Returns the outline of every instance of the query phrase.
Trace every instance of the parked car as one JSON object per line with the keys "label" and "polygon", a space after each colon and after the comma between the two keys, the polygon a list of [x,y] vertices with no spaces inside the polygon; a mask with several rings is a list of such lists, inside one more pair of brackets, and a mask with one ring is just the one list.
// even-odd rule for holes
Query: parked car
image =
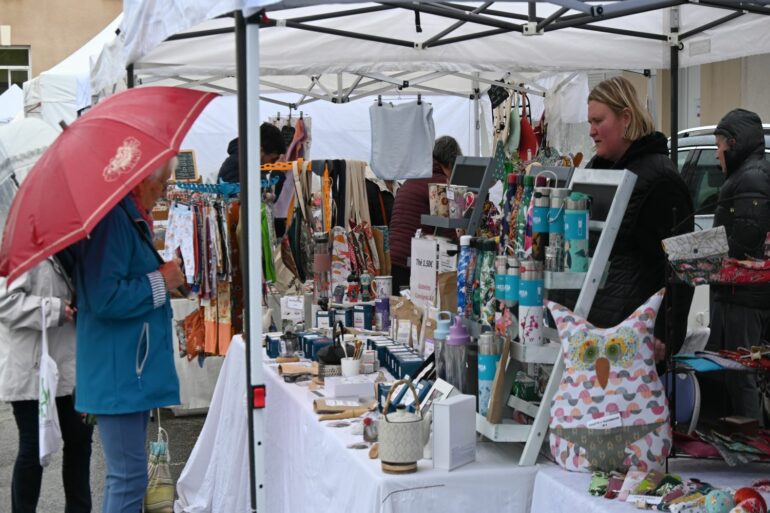
{"label": "parked car", "polygon": [[[715,125],[688,129],[678,132],[678,145],[677,166],[690,192],[695,212],[696,230],[713,228],[713,219],[720,187],[723,183],[725,178],[719,162],[716,157],[716,141],[714,133]],[[707,285],[695,287],[695,293],[688,318],[688,327],[693,328],[709,326],[709,289]],[[763,124],[766,144],[765,157],[770,162],[770,124]]]}

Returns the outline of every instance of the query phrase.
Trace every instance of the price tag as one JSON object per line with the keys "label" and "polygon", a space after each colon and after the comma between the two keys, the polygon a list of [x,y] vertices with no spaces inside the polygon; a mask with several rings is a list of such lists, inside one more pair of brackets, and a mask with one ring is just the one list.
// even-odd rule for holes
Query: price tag
{"label": "price tag", "polygon": [[622,427],[622,420],[620,414],[616,413],[617,414],[607,415],[603,417],[590,421],[585,426],[590,429],[608,429],[613,428]]}
{"label": "price tag", "polygon": [[356,407],[361,405],[358,401],[346,400],[327,400],[326,403],[329,406],[345,406]]}
{"label": "price tag", "polygon": [[455,196],[455,191],[452,189],[447,189],[447,198],[450,200],[454,200]]}
{"label": "price tag", "polygon": [[661,503],[664,497],[657,496],[635,495],[630,495],[625,502],[636,503],[642,503],[647,505],[651,505],[655,506]]}
{"label": "price tag", "polygon": [[287,305],[289,309],[300,310],[304,310],[304,303],[303,298],[297,297],[287,297]]}

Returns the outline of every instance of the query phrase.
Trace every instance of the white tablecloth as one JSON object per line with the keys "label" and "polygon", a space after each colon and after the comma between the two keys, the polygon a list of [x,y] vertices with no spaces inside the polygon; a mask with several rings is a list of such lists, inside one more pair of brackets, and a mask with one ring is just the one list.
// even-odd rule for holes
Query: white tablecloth
{"label": "white tablecloth", "polygon": [[[554,513],[567,512],[596,513],[632,513],[637,511],[633,504],[591,496],[588,492],[591,474],[569,472],[555,466],[542,466],[536,477],[532,500],[531,513]],[[697,478],[714,486],[736,488],[747,486],[760,479],[770,477],[770,466],[766,464],[758,464],[747,467],[730,469],[725,463],[713,461],[685,459],[677,459],[670,462],[669,471],[678,474],[683,478]],[[770,500],[770,495],[765,495],[766,499]]]}
{"label": "white tablecloth", "polygon": [[[311,398],[307,388],[283,382],[272,365],[265,364],[266,399],[266,485],[267,507],[259,510],[271,513],[334,512],[387,512],[432,513],[486,511],[522,513],[530,511],[531,493],[538,467],[517,467],[520,447],[480,442],[477,451],[477,461],[450,472],[434,470],[429,460],[421,460],[417,473],[397,476],[381,473],[379,460],[369,460],[365,450],[347,449],[347,445],[362,438],[349,433],[350,428],[330,428],[313,413]],[[175,504],[176,513],[226,513],[248,511],[248,454],[245,396],[245,348],[241,338],[237,335],[233,340],[215,390],[206,423],[177,485],[179,499]]]}
{"label": "white tablecloth", "polygon": [[235,336],[230,346],[215,387],[207,417],[199,436],[177,483],[178,500],[174,503],[174,512],[179,513],[245,513],[249,511],[248,429],[247,424],[245,355],[245,344],[240,336]]}
{"label": "white tablecloth", "polygon": [[[204,413],[209,407],[216,382],[223,364],[224,358],[219,356],[210,356],[205,359],[203,367],[199,365],[197,358],[191,361],[177,356],[178,341],[175,328],[173,334],[173,345],[175,353],[175,366],[180,384],[180,398],[181,404],[171,408],[175,415],[186,415],[200,413]],[[173,318],[175,322],[183,319],[199,307],[199,300],[177,299],[172,299]]]}

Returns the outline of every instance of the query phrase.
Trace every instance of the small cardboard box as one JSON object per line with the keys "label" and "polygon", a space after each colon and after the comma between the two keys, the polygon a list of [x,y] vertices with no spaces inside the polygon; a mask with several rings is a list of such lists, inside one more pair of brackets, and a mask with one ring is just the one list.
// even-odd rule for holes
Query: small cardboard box
{"label": "small cardboard box", "polygon": [[476,400],[474,396],[462,394],[459,394],[433,403],[433,466],[437,469],[452,470],[475,460],[476,452]]}
{"label": "small cardboard box", "polygon": [[348,397],[356,397],[370,399],[375,398],[376,390],[373,381],[365,376],[359,375],[358,376],[342,377],[341,376],[327,377],[324,380],[324,386],[327,397],[335,398]]}
{"label": "small cardboard box", "polygon": [[396,345],[394,346],[389,346],[386,350],[386,367],[393,376],[399,376],[399,364],[398,355],[410,355],[411,351],[406,346],[400,345]]}
{"label": "small cardboard box", "polygon": [[397,368],[397,374],[398,379],[402,379],[408,375],[413,379],[415,376],[415,372],[423,365],[423,359],[411,353],[407,354],[398,354],[396,358],[397,362],[396,366]]}
{"label": "small cardboard box", "polygon": [[317,361],[318,356],[318,352],[324,347],[332,345],[332,340],[326,337],[319,337],[311,340],[311,352],[310,356],[312,360]]}
{"label": "small cardboard box", "polygon": [[321,338],[320,335],[312,333],[304,333],[298,335],[300,338],[300,343],[306,359],[307,358],[312,359],[312,344],[314,340]]}
{"label": "small cardboard box", "polygon": [[281,338],[283,333],[277,332],[269,333],[265,334],[266,342],[266,348],[267,356],[272,359],[276,358],[283,352],[285,352],[285,341],[282,345],[283,340]]}
{"label": "small cardboard box", "polygon": [[321,311],[319,310],[316,314],[316,327],[319,328],[326,329],[331,327],[333,323],[334,315],[333,311]]}
{"label": "small cardboard box", "polygon": [[374,307],[370,305],[355,305],[353,308],[353,327],[359,329],[368,330],[372,329],[374,311]]}

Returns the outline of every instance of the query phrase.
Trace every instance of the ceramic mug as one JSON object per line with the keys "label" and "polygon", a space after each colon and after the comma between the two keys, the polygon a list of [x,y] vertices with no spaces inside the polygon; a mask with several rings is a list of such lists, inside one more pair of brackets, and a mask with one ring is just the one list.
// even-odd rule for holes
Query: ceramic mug
{"label": "ceramic mug", "polygon": [[454,219],[461,219],[464,215],[466,208],[466,197],[468,193],[467,186],[459,185],[448,185],[447,190],[448,210],[449,218]]}
{"label": "ceramic mug", "polygon": [[447,196],[447,192],[448,186],[445,184],[437,184],[437,215],[441,217],[449,217],[449,204]]}
{"label": "ceramic mug", "polygon": [[374,285],[376,296],[382,298],[386,298],[390,297],[393,293],[392,288],[392,276],[378,276],[374,278]]}
{"label": "ceramic mug", "polygon": [[439,205],[438,196],[438,186],[441,184],[434,183],[430,183],[429,186],[429,212],[431,216],[438,216],[438,203]]}
{"label": "ceramic mug", "polygon": [[341,372],[343,377],[350,377],[355,376],[360,374],[360,368],[361,360],[350,357],[345,357],[340,360],[341,366]]}
{"label": "ceramic mug", "polygon": [[431,183],[429,186],[429,205],[430,215],[444,217],[448,217],[449,212],[447,196],[447,185],[439,183]]}

